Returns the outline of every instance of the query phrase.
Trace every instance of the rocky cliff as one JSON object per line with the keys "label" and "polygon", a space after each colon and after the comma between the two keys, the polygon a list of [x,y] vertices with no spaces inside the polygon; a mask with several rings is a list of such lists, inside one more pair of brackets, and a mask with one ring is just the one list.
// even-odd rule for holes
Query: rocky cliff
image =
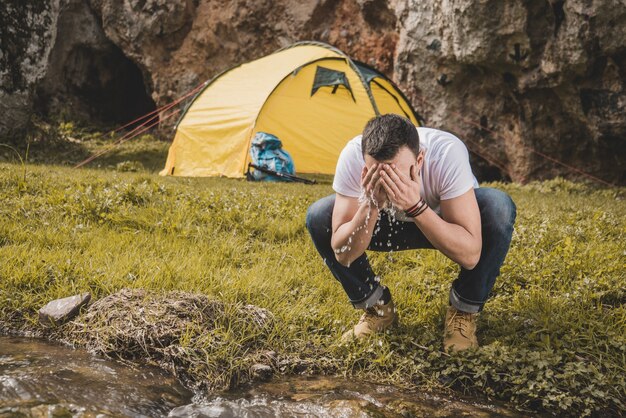
{"label": "rocky cliff", "polygon": [[[0,135],[22,128],[33,109],[46,114],[63,112],[93,120],[120,122],[169,101],[226,68],[259,57],[298,40],[313,39],[331,43],[357,59],[372,64],[394,78],[429,125],[451,131],[466,141],[479,178],[504,178],[522,182],[561,175],[573,177],[579,169],[613,183],[626,184],[626,3],[622,0],[529,0],[525,1],[471,0],[424,1],[410,0],[322,0],[303,2],[288,0],[106,0],[4,0],[0,17],[0,109],[4,115],[0,124]],[[554,159],[573,167],[566,168]]]}
{"label": "rocky cliff", "polygon": [[33,100],[32,90],[45,74],[49,53],[54,41],[59,2],[40,2],[36,0],[26,0],[22,3],[18,0],[8,0],[0,4],[0,116],[0,135],[4,136],[20,132],[25,127],[32,112]]}

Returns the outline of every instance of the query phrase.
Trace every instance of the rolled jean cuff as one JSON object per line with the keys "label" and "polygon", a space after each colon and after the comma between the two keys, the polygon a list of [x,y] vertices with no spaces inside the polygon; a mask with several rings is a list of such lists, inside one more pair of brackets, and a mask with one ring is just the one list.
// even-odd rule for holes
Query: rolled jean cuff
{"label": "rolled jean cuff", "polygon": [[380,299],[381,301],[383,294],[383,287],[379,285],[367,296],[361,300],[356,302],[352,301],[351,302],[356,309],[366,309],[371,307],[377,304]]}
{"label": "rolled jean cuff", "polygon": [[458,310],[463,312],[470,313],[477,313],[481,311],[484,303],[474,302],[469,302],[466,300],[462,299],[460,295],[452,288],[451,288],[449,296],[449,301],[452,306]]}

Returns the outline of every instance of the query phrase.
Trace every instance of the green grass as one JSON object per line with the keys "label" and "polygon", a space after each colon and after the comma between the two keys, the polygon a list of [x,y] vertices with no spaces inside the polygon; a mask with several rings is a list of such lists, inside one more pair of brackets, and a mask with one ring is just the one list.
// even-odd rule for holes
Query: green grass
{"label": "green grass", "polygon": [[[269,309],[275,317],[271,330],[262,335],[262,349],[276,351],[286,364],[279,371],[341,374],[406,387],[447,388],[513,402],[519,409],[576,415],[624,413],[626,348],[625,267],[626,206],[622,189],[601,189],[557,179],[528,185],[490,184],[509,192],[518,206],[518,216],[512,245],[491,298],[479,320],[479,336],[482,346],[477,352],[448,356],[440,351],[443,318],[450,284],[459,268],[439,252],[422,250],[388,254],[372,253],[371,261],[393,293],[403,324],[394,333],[349,346],[337,344],[337,338],[359,318],[339,285],[324,266],[309,239],[304,222],[307,207],[317,199],[332,193],[328,177],[319,177],[323,184],[312,186],[297,184],[253,184],[243,181],[215,178],[162,178],[153,173],[165,159],[166,144],[146,138],[144,143],[127,144],[101,164],[101,169],[71,169],[58,159],[57,165],[0,163],[0,329],[38,330],[36,311],[50,300],[89,290],[97,300],[124,288],[141,288],[160,293],[175,290],[203,294],[233,306],[248,303]],[[114,170],[121,161],[142,162],[138,173]],[[212,369],[211,343],[205,340],[206,346],[199,370]],[[235,376],[248,364],[233,357],[231,371]],[[241,351],[221,346],[220,358]],[[142,155],[142,149],[152,150],[147,161]],[[234,332],[227,341],[246,337]],[[200,371],[195,377],[210,376]]]}

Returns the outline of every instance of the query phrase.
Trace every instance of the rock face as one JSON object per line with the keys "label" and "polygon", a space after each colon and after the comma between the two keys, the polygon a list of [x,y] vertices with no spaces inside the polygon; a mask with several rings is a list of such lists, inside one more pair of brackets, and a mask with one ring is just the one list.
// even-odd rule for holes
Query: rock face
{"label": "rock face", "polygon": [[126,57],[120,49],[107,38],[97,18],[84,0],[62,0],[56,21],[56,37],[50,52],[44,76],[36,86],[35,103],[38,110],[44,114],[57,113],[69,113],[74,119],[91,120],[115,123],[125,122],[154,109],[154,104],[147,93],[143,81],[143,75],[139,67]]}
{"label": "rock face", "polygon": [[29,121],[33,105],[33,98],[30,90],[44,75],[49,53],[54,41],[54,30],[58,13],[59,1],[42,2],[37,0],[5,0],[0,5],[0,116],[0,136],[10,135],[23,129]]}
{"label": "rock face", "polygon": [[[106,37],[100,23],[85,0],[8,0],[0,4],[0,112],[3,116],[0,120],[0,137],[15,135],[25,128],[34,110],[45,115],[60,114],[87,121],[115,123],[124,122],[154,109],[154,103],[147,93],[142,72],[117,46]],[[144,80],[151,80],[147,72]]]}
{"label": "rock face", "polygon": [[[137,96],[136,111],[167,103],[228,67],[262,56],[295,41],[311,39],[332,43],[353,57],[387,72],[402,88],[429,125],[454,132],[467,143],[479,179],[509,179],[522,182],[561,175],[576,176],[576,168],[613,183],[626,184],[626,4],[621,0],[538,0],[503,2],[495,0],[455,0],[445,1],[387,0],[248,1],[238,0],[50,0],[46,2],[8,0],[4,5],[0,30],[4,30],[0,63],[0,106],[7,116],[0,124],[0,136],[27,116],[34,103],[42,113],[58,112],[62,104],[72,112],[96,119],[129,119],[130,110],[116,115],[111,109],[128,108],[124,99]],[[566,169],[552,158],[574,167]],[[14,125],[7,120],[21,120]]]}
{"label": "rock face", "polygon": [[456,0],[448,2],[409,1],[397,7],[401,30],[394,75],[430,123],[453,130],[466,140],[469,148],[517,182],[569,173],[547,157],[552,157],[612,182],[625,184],[626,118],[626,3],[611,1],[539,1],[515,2]]}

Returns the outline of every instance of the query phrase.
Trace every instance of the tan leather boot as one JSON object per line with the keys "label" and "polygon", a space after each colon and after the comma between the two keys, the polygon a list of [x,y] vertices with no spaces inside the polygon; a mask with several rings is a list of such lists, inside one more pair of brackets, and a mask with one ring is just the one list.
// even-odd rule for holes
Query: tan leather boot
{"label": "tan leather boot", "polygon": [[358,323],[351,329],[343,334],[341,340],[344,342],[354,339],[361,339],[371,334],[384,332],[384,331],[393,327],[398,324],[398,317],[392,300],[387,304],[378,304],[365,310]]}
{"label": "tan leather boot", "polygon": [[473,314],[460,311],[450,305],[446,313],[444,335],[444,350],[448,352],[456,352],[471,348],[477,348],[478,344],[476,336],[476,321],[478,314]]}

